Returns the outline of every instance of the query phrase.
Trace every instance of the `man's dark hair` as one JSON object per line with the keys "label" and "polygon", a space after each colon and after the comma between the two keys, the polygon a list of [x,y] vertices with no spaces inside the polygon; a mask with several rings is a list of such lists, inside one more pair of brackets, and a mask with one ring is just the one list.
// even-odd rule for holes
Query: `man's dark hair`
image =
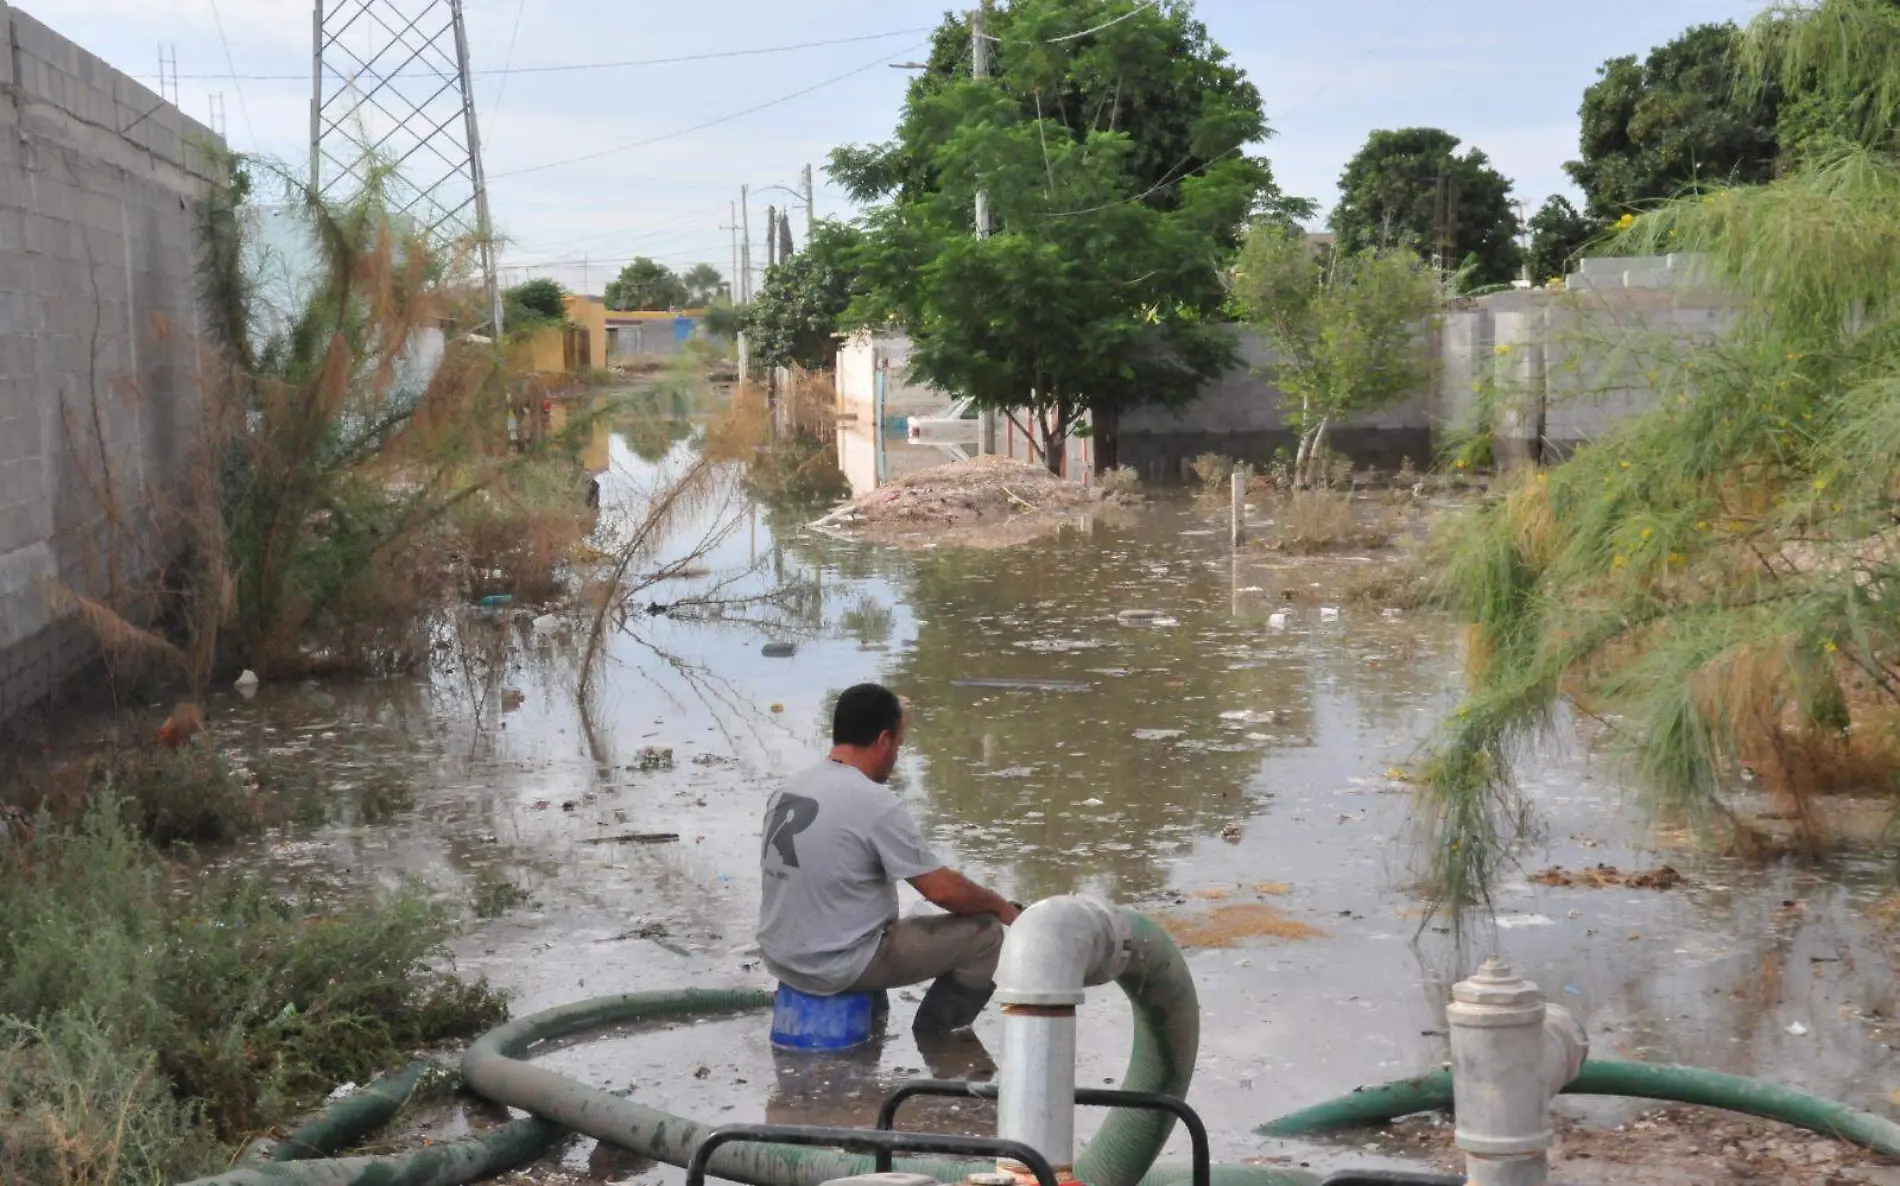
{"label": "man's dark hair", "polygon": [[902,718],[902,707],[899,698],[887,688],[877,684],[865,683],[848,688],[839,696],[834,709],[832,739],[834,745],[866,746],[872,744],[886,731],[896,733]]}

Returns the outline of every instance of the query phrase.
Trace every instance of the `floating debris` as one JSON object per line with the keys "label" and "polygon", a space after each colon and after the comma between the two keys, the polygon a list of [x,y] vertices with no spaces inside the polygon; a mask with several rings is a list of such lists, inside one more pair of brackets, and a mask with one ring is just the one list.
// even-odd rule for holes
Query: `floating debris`
{"label": "floating debris", "polygon": [[1326,933],[1272,906],[1260,903],[1222,905],[1208,911],[1189,914],[1163,913],[1157,920],[1178,945],[1187,948],[1230,948],[1244,945],[1253,939],[1306,940],[1328,937]]}
{"label": "floating debris", "polygon": [[953,678],[952,686],[1024,691],[1065,692],[1079,692],[1091,690],[1091,685],[1085,682],[1069,680],[992,677]]}
{"label": "floating debris", "polygon": [[787,642],[768,642],[761,647],[761,655],[766,658],[789,658],[796,654],[797,648],[795,643]]}
{"label": "floating debris", "polygon": [[676,842],[680,839],[679,833],[667,832],[634,832],[602,837],[584,838],[582,843],[599,845],[619,843],[654,844]]}
{"label": "floating debris", "polygon": [[1611,865],[1600,863],[1594,867],[1571,871],[1555,865],[1531,876],[1529,881],[1541,885],[1564,888],[1638,888],[1666,890],[1679,886],[1687,879],[1668,865],[1645,871],[1622,871]]}

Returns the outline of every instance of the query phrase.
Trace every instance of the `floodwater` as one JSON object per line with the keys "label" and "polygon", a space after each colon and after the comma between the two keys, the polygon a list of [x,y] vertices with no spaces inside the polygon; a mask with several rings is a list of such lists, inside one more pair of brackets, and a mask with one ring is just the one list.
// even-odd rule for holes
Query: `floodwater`
{"label": "floodwater", "polygon": [[[320,811],[231,859],[294,883],[351,886],[418,878],[461,904],[511,882],[529,901],[473,925],[455,952],[461,967],[514,991],[517,1014],[606,992],[769,983],[753,947],[759,814],[775,780],[823,752],[830,696],[862,679],[888,683],[912,706],[906,752],[893,785],[953,863],[1018,899],[1087,891],[1175,919],[1241,921],[1226,946],[1189,950],[1205,1015],[1191,1102],[1207,1118],[1219,1159],[1282,1158],[1320,1168],[1376,1163],[1379,1148],[1268,1142],[1250,1132],[1261,1121],[1362,1085],[1437,1067],[1446,1056],[1442,1007],[1450,983],[1495,949],[1583,1019],[1599,1056],[1695,1063],[1883,1108],[1900,1083],[1893,1059],[1893,945],[1866,907],[1891,887],[1873,861],[1758,868],[1655,843],[1586,739],[1525,764],[1540,835],[1519,854],[1522,868],[1673,865],[1689,879],[1678,889],[1556,889],[1513,875],[1480,937],[1462,953],[1423,917],[1409,880],[1408,791],[1386,773],[1410,756],[1457,694],[1460,634],[1452,621],[1351,605],[1327,615],[1336,568],[1232,561],[1220,512],[1165,495],[1124,523],[1082,523],[1042,546],[1003,551],[887,551],[799,530],[800,516],[748,504],[735,492],[678,525],[675,547],[711,536],[703,577],[654,585],[640,600],[666,606],[718,586],[730,596],[788,583],[795,594],[771,606],[733,605],[717,620],[643,612],[614,634],[593,696],[577,694],[577,619],[467,613],[426,676],[373,683],[267,686],[252,700],[223,696],[213,714],[223,744],[296,763],[317,785]],[[919,1051],[900,999],[889,1039],[846,1065],[773,1056],[761,1014],[565,1046],[546,1061],[594,1083],[702,1120],[866,1123],[886,1085],[919,1074],[986,1074],[999,1020],[985,1015],[973,1043]],[[1127,1007],[1112,988],[1095,991],[1081,1013],[1081,1083],[1117,1082],[1128,1048]],[[609,515],[655,481],[656,468],[615,438],[602,492]],[[568,1170],[615,1179],[678,1180],[677,1171],[595,1157],[584,1140],[563,1154]],[[984,1130],[984,1115],[921,1104],[912,1121]],[[671,749],[671,768],[641,769],[643,746]],[[1129,607],[1157,611],[1160,621],[1127,626],[1116,615]],[[767,643],[795,643],[791,658],[764,658]],[[660,831],[677,842],[614,841]]]}

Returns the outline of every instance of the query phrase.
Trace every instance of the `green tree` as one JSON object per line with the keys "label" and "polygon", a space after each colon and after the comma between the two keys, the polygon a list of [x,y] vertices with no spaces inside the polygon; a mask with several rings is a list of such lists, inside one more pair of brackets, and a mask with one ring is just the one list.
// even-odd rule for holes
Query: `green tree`
{"label": "green tree", "polygon": [[1681,193],[1728,185],[1761,183],[1772,177],[1778,152],[1776,129],[1781,92],[1775,86],[1738,89],[1738,28],[1728,23],[1696,25],[1639,62],[1634,55],[1610,59],[1598,69],[1598,79],[1585,92],[1581,107],[1580,158],[1564,167],[1587,197],[1587,211],[1601,223]]}
{"label": "green tree", "polygon": [[504,326],[509,331],[532,328],[566,319],[565,288],[552,278],[537,278],[504,290]]}
{"label": "green tree", "polygon": [[1527,258],[1529,275],[1533,283],[1563,277],[1569,272],[1572,261],[1595,239],[1601,236],[1606,228],[1599,222],[1580,214],[1566,197],[1552,194],[1529,220],[1531,243]]}
{"label": "green tree", "polygon": [[1260,328],[1276,353],[1273,371],[1276,385],[1299,405],[1288,409],[1288,420],[1301,431],[1294,476],[1302,486],[1315,484],[1324,464],[1324,437],[1330,426],[1353,415],[1385,406],[1422,387],[1429,373],[1429,356],[1423,328],[1436,303],[1437,283],[1416,255],[1402,248],[1315,252],[1303,232],[1264,222],[1253,228],[1241,250],[1234,275],[1234,298],[1248,320]]}
{"label": "green tree", "polygon": [[707,307],[725,291],[725,281],[718,269],[710,264],[701,263],[695,265],[680,277],[687,294],[685,304],[691,307]]}
{"label": "green tree", "polygon": [[608,308],[633,311],[674,309],[687,305],[689,294],[687,284],[670,269],[649,258],[640,257],[625,265],[617,277],[606,286],[604,298]]}
{"label": "green tree", "polygon": [[[856,199],[870,204],[864,245],[855,255],[864,287],[850,314],[861,321],[896,324],[912,335],[912,376],[995,409],[1028,409],[1039,448],[1052,469],[1060,466],[1069,435],[1087,412],[1104,437],[1097,462],[1113,464],[1112,425],[1118,410],[1144,402],[1183,402],[1234,359],[1231,339],[1207,323],[1225,298],[1220,274],[1250,211],[1280,198],[1266,164],[1242,151],[1268,134],[1257,91],[1180,2],[1157,7],[1119,0],[1091,9],[1087,23],[1102,26],[1084,37],[1073,5],[1059,0],[1017,0],[992,14],[995,59],[989,79],[969,78],[968,25],[954,16],[937,29],[928,73],[913,82],[893,141],[835,150],[830,172]],[[985,240],[974,235],[972,208],[979,188],[987,191],[995,233]]]}
{"label": "green tree", "polygon": [[855,273],[850,256],[863,244],[862,232],[846,224],[827,221],[817,225],[805,252],[777,265],[769,273],[759,297],[745,310],[745,326],[752,355],[763,366],[796,365],[813,370],[831,367],[836,346],[833,336],[843,328],[842,319],[852,300]]}
{"label": "green tree", "polygon": [[1471,277],[1479,284],[1505,283],[1517,277],[1520,253],[1515,238],[1519,228],[1511,197],[1511,183],[1491,166],[1485,153],[1474,147],[1458,155],[1459,138],[1435,127],[1374,131],[1346,167],[1340,179],[1341,199],[1330,220],[1340,248],[1350,254],[1373,248],[1408,246],[1429,259],[1440,237],[1441,188],[1450,196],[1453,259],[1445,262],[1448,268],[1475,262]]}

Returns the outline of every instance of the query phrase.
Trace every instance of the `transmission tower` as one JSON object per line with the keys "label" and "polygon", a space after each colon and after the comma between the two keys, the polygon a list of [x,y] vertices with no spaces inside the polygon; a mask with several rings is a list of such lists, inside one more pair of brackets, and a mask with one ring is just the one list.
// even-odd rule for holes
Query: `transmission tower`
{"label": "transmission tower", "polygon": [[502,330],[501,304],[461,0],[315,0],[309,184],[326,201],[348,201],[380,170],[391,210],[437,241],[471,240],[476,247],[494,332]]}

